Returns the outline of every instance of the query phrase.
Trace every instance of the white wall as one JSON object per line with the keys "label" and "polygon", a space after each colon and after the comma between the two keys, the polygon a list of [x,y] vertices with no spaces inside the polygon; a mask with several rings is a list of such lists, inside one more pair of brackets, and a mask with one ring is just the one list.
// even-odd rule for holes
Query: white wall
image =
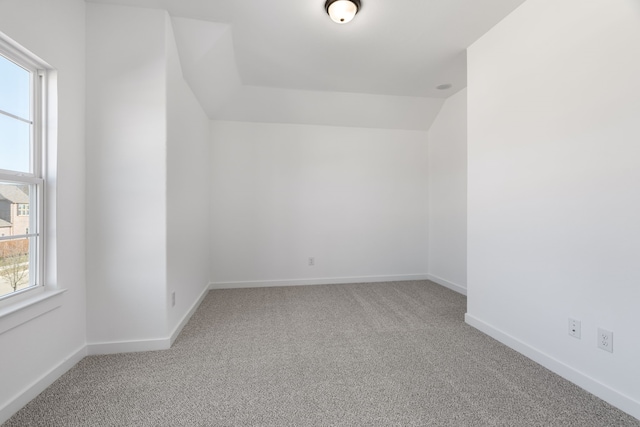
{"label": "white wall", "polygon": [[[640,419],[640,341],[638,337],[640,289],[640,143],[640,54],[640,8],[637,1],[538,0],[526,2],[469,49],[468,124],[469,141],[468,198],[468,321]],[[614,332],[613,354],[596,349],[596,333],[598,326]],[[569,316],[583,321],[581,341],[566,334]]]}
{"label": "white wall", "polygon": [[[208,287],[210,279],[209,220],[209,166],[210,122],[191,90],[184,80],[174,37],[171,19],[166,15],[167,101],[167,280],[168,326],[169,332],[175,331],[194,304]],[[171,292],[177,293],[175,307],[171,306]]]}
{"label": "white wall", "polygon": [[166,335],[166,107],[165,12],[99,4],[87,4],[87,180],[88,334],[87,341],[92,344],[160,338]]}
{"label": "white wall", "polygon": [[[167,348],[198,304],[209,284],[209,190],[208,165],[211,124],[184,79],[171,21],[166,11],[89,3],[87,10],[88,79],[87,83],[88,211],[88,341],[90,354]],[[175,307],[172,296],[175,291]]]}
{"label": "white wall", "polygon": [[428,152],[429,162],[428,168],[429,176],[429,250],[428,254],[430,279],[459,292],[466,293],[467,277],[467,241],[467,111],[467,91],[464,89],[446,100],[428,133],[429,148]]}
{"label": "white wall", "polygon": [[57,69],[58,109],[58,120],[52,124],[57,137],[57,151],[53,140],[50,162],[57,166],[57,178],[48,194],[50,203],[54,201],[57,218],[47,231],[47,236],[57,235],[57,239],[49,241],[48,285],[68,290],[56,298],[60,307],[0,335],[0,424],[84,355],[85,329],[85,251],[84,233],[85,223],[84,148],[85,82],[84,2],[80,0],[3,0],[0,15],[0,31]]}
{"label": "white wall", "polygon": [[[214,122],[211,161],[212,185],[212,278],[215,286],[248,286],[272,284],[323,283],[334,281],[376,280],[426,277],[427,255],[427,132],[300,125],[227,122]],[[316,266],[308,267],[308,257],[315,257]]]}

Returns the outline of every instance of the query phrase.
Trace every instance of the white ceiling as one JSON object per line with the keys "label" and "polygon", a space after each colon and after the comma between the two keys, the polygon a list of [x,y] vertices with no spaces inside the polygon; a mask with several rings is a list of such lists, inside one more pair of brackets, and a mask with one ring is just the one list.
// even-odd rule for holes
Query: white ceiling
{"label": "white ceiling", "polygon": [[[304,91],[336,92],[418,98],[446,98],[466,86],[466,48],[525,0],[362,0],[362,9],[350,24],[340,25],[331,21],[324,11],[324,0],[86,0],[91,2],[164,9],[173,17],[173,25],[186,79],[211,117],[221,116],[227,101],[231,102],[235,91],[246,98],[246,87],[262,87]],[[222,74],[228,77],[224,83],[212,84],[210,76]],[[437,90],[436,86],[447,83],[453,86],[447,90]]]}

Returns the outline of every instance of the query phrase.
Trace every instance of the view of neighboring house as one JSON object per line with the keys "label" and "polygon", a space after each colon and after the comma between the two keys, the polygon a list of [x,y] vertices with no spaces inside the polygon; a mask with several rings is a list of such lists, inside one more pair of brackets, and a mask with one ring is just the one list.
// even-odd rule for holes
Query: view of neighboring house
{"label": "view of neighboring house", "polygon": [[28,234],[29,224],[29,202],[28,187],[5,184],[0,184],[0,236],[8,236]]}
{"label": "view of neighboring house", "polygon": [[9,222],[2,219],[0,219],[0,236],[10,235],[12,233],[8,232],[12,227],[12,224]]}

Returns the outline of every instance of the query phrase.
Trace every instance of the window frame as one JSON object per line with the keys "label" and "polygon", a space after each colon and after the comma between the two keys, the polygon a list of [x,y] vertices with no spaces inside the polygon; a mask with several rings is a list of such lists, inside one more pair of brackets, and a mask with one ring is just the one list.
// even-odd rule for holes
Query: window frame
{"label": "window frame", "polygon": [[[8,184],[25,185],[30,186],[29,199],[29,224],[28,233],[19,235],[29,239],[29,286],[0,296],[0,306],[4,306],[5,301],[11,300],[20,295],[32,295],[38,291],[44,291],[45,285],[45,211],[45,193],[47,125],[47,97],[48,67],[37,58],[3,38],[0,33],[0,54],[8,60],[30,72],[30,159],[30,172],[24,172],[0,169],[0,181]],[[24,121],[24,119],[3,111],[1,114]],[[10,240],[16,236],[0,237],[0,240]]]}

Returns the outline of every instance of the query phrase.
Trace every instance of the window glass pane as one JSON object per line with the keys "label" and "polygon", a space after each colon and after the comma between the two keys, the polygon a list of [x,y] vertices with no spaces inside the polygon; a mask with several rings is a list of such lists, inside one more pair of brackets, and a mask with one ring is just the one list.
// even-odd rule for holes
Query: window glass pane
{"label": "window glass pane", "polygon": [[29,238],[22,238],[20,239],[0,241],[0,297],[31,286],[30,273]]}
{"label": "window glass pane", "polygon": [[[34,131],[40,128],[39,115],[32,116],[34,111],[41,111],[41,96],[33,97],[41,89],[35,76],[34,68],[37,61],[31,62],[31,55],[22,50],[6,52],[3,42],[0,46],[0,169],[4,178],[0,183],[0,299],[10,298],[23,290],[29,290],[41,285],[42,270],[40,225],[42,221],[39,203],[42,198],[43,184],[40,179],[40,169],[36,163],[34,154],[40,151],[42,143]],[[7,59],[15,56],[14,60]]]}
{"label": "window glass pane", "polygon": [[0,169],[22,172],[30,172],[30,124],[4,115],[0,114]]}
{"label": "window glass pane", "polygon": [[12,62],[0,55],[0,110],[2,110],[25,119],[30,119],[30,72]]}
{"label": "window glass pane", "polygon": [[[30,206],[30,194],[33,190],[30,185],[0,182],[0,237],[4,238],[14,236],[16,238],[5,240],[0,240],[0,297],[28,287],[34,284],[30,272],[34,270],[31,265],[32,259],[30,252],[30,238],[20,236],[29,233],[31,219],[28,213]],[[27,215],[21,215],[20,210],[27,213]]]}
{"label": "window glass pane", "polygon": [[[30,200],[30,189],[29,185],[5,183],[0,182],[0,237],[13,236],[28,234],[28,230],[30,226],[29,206]],[[27,215],[23,215],[26,211]]]}

